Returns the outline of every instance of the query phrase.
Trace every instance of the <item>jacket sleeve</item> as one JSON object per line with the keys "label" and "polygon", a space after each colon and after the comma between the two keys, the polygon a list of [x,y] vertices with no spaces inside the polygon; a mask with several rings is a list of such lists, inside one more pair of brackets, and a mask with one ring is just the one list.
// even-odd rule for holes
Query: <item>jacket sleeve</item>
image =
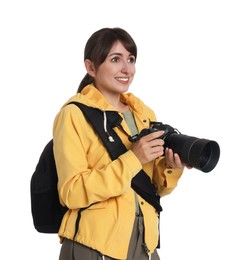
{"label": "jacket sleeve", "polygon": [[[54,149],[54,153],[58,176],[58,190],[61,203],[72,209],[86,207],[93,203],[106,200],[109,198],[118,196],[126,192],[130,187],[131,180],[135,174],[142,169],[142,165],[132,152],[128,151],[115,160],[113,162],[98,137],[94,132],[92,128],[86,120],[79,108],[73,105],[67,105],[59,112],[55,119],[53,129]],[[91,160],[89,163],[89,156],[91,156]],[[96,147],[95,151],[90,150]]]}
{"label": "jacket sleeve", "polygon": [[[166,168],[165,157],[160,157],[159,159],[155,160],[152,178],[153,183],[155,184],[157,188],[158,194],[162,197],[169,194],[176,188],[178,181],[182,175],[183,171],[182,169],[176,169]],[[153,121],[157,121],[156,115],[155,114],[152,110],[148,108],[148,112],[150,120]]]}
{"label": "jacket sleeve", "polygon": [[166,168],[165,163],[165,158],[163,157],[161,158],[156,160],[155,164],[155,168],[153,174],[153,181],[157,188],[159,196],[162,197],[169,194],[176,188],[178,181],[182,175],[183,171],[183,169],[176,169]]}

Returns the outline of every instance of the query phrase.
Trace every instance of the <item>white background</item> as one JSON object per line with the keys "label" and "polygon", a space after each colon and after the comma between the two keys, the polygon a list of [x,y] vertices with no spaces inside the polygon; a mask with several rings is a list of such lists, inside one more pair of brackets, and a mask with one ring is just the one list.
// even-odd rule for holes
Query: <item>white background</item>
{"label": "white background", "polygon": [[246,1],[238,0],[140,1],[132,0],[122,1],[94,0],[88,1],[22,0],[8,0],[0,2],[0,25],[1,29],[0,52],[0,71],[1,99],[0,103],[1,139],[1,186],[0,190],[1,208],[0,220],[1,230],[1,256],[5,253],[6,259],[58,259],[60,246],[56,235],[48,235],[37,233],[33,226],[30,208],[30,179],[42,149],[47,141],[52,137],[52,126],[54,118],[63,103],[76,92],[78,85],[85,73],[83,65],[83,53],[85,42],[94,31],[104,27],[122,27],[132,35],[138,46],[137,74],[130,90],[139,97],[156,112],[159,120],[178,128],[184,134],[216,140],[221,146],[221,157],[217,166],[211,173],[204,173],[197,170],[186,170],[175,191],[162,200],[164,210],[161,216],[161,246],[160,255],[162,260],[208,260],[228,259],[249,260],[249,215],[248,211],[249,185],[248,157],[249,153],[248,110],[249,62],[249,9]]}

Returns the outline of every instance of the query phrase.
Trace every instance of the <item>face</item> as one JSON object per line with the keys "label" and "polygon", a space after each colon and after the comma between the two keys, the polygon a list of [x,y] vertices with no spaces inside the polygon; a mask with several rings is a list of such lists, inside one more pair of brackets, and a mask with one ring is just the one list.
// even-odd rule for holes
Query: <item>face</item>
{"label": "face", "polygon": [[125,49],[121,42],[117,41],[111,49],[104,62],[99,66],[97,70],[95,70],[92,64],[92,72],[87,71],[91,76],[95,78],[95,85],[106,97],[118,96],[122,93],[128,91],[129,87],[133,80],[135,73],[135,57]]}

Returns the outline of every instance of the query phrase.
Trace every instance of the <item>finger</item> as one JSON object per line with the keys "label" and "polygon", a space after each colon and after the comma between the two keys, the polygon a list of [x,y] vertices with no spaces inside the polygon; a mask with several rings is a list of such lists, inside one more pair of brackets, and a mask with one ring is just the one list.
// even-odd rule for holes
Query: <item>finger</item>
{"label": "finger", "polygon": [[174,153],[174,163],[176,168],[183,168],[183,165],[179,156],[177,153]]}
{"label": "finger", "polygon": [[165,151],[166,157],[166,162],[168,167],[175,168],[183,168],[183,165],[179,156],[177,153],[173,153],[173,150],[168,148],[167,147]]}
{"label": "finger", "polygon": [[157,132],[153,132],[143,137],[142,137],[144,141],[147,141],[148,142],[152,140],[156,139],[160,137],[164,134],[164,131],[155,131]]}
{"label": "finger", "polygon": [[148,144],[152,147],[159,146],[163,146],[164,144],[164,140],[157,138],[158,139],[154,139],[148,142]]}
{"label": "finger", "polygon": [[174,166],[174,158],[172,149],[166,148],[166,157],[167,165],[173,168]]}
{"label": "finger", "polygon": [[149,156],[150,160],[149,161],[156,159],[162,156],[163,156],[163,149],[159,147],[160,148],[156,147],[152,149]]}
{"label": "finger", "polygon": [[152,154],[156,153],[161,154],[158,156],[162,156],[163,154],[163,148],[164,150],[163,146],[155,146],[151,148],[151,152]]}

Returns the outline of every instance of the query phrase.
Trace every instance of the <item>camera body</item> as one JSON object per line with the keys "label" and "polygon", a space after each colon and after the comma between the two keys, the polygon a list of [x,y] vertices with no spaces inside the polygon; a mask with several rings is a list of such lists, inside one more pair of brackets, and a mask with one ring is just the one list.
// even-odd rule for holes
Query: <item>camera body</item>
{"label": "camera body", "polygon": [[152,122],[154,121],[150,122],[150,128],[144,128],[139,134],[132,137],[134,142],[138,140],[142,137],[147,135],[153,132],[160,131],[164,131],[164,134],[159,138],[165,140],[168,135],[173,134],[180,134],[180,132],[176,129],[170,126],[171,125],[164,124],[160,122]]}
{"label": "camera body", "polygon": [[209,172],[213,170],[217,164],[220,156],[220,147],[216,141],[200,138],[190,136],[181,134],[177,129],[169,125],[158,122],[151,122],[150,128],[146,128],[142,130],[139,134],[132,137],[130,141],[135,142],[144,136],[157,131],[163,130],[164,134],[159,138],[164,140],[164,151],[166,147],[167,147],[172,149],[174,153],[178,154],[182,162],[204,172]]}

